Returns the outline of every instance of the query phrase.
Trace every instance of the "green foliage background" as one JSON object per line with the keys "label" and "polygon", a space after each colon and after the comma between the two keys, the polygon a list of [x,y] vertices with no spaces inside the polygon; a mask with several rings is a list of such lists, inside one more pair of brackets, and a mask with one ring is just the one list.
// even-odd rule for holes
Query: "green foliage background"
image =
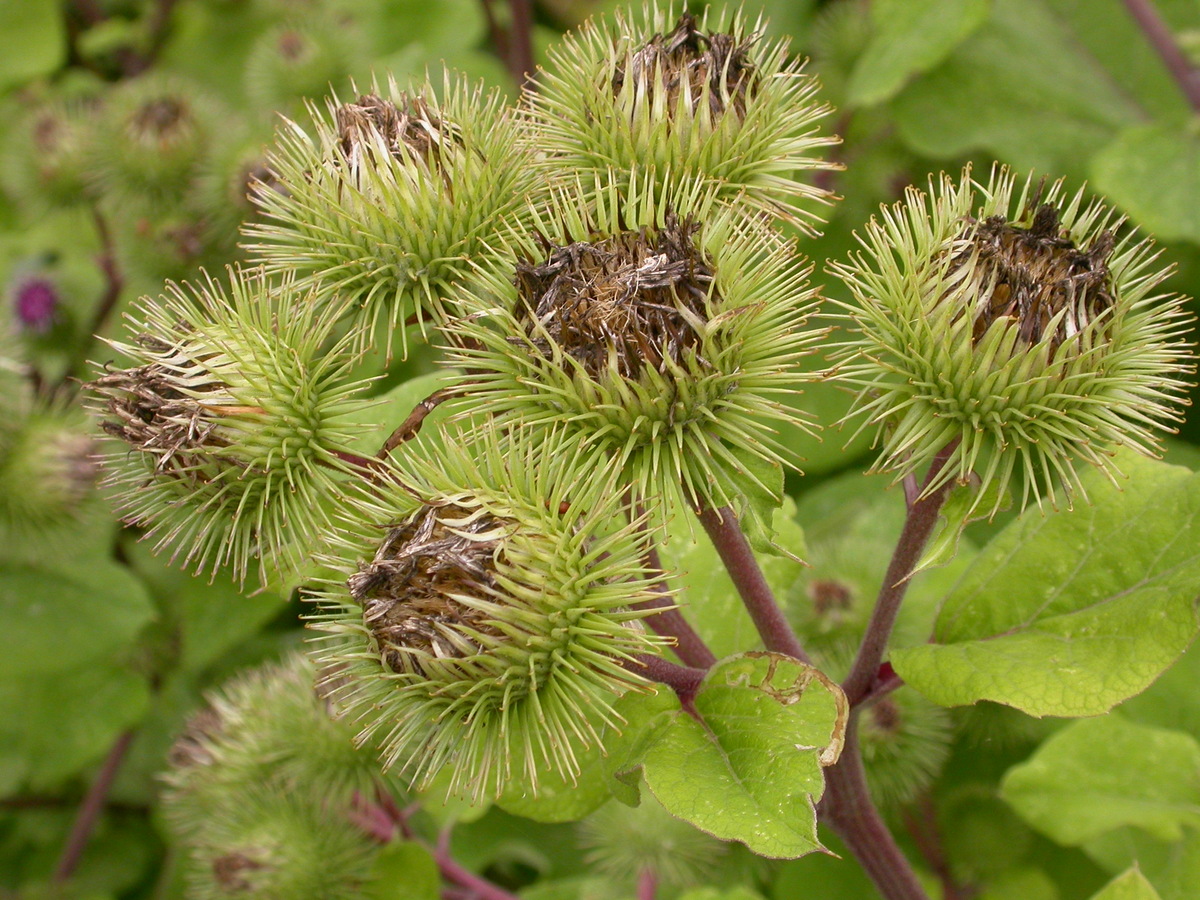
{"label": "green foliage background", "polygon": [[[205,692],[242,668],[276,657],[303,642],[297,598],[270,590],[246,597],[223,578],[208,583],[176,570],[112,522],[97,498],[49,542],[7,534],[0,546],[0,897],[167,898],[181,896],[174,856],[156,819],[158,782],[168,747]],[[996,160],[1097,190],[1162,243],[1164,257],[1178,265],[1169,289],[1200,296],[1200,120],[1119,0],[748,0],[819,74],[834,112],[827,126],[845,137],[830,185],[842,197],[822,235],[801,246],[819,265],[850,250],[855,229],[905,187],[973,160],[983,173]],[[98,259],[106,250],[89,206],[51,210],[21,189],[27,115],[49,100],[100,98],[116,89],[127,54],[157,53],[152,70],[177,77],[217,112],[204,177],[220,179],[239,149],[268,143],[279,112],[305,121],[298,83],[264,77],[263,49],[283,24],[317,28],[336,53],[322,73],[342,97],[388,72],[402,82],[445,64],[517,94],[491,43],[485,5],[475,0],[183,0],[173,5],[131,0],[4,0],[0,5],[0,185],[0,284],[8,317],[18,284],[32,275],[51,280],[61,297],[60,315],[48,333],[21,336],[40,382],[72,392],[82,358],[104,362],[113,352],[90,338],[94,312],[108,285]],[[988,702],[954,711],[958,736],[927,804],[893,816],[911,856],[928,841],[935,809],[944,871],[984,886],[979,900],[1090,898],[1137,859],[1150,884],[1129,874],[1097,896],[1189,898],[1200,892],[1200,666],[1194,652],[1104,720],[1037,720]],[[799,611],[816,576],[832,572],[852,583],[877,584],[898,523],[899,497],[862,475],[864,443],[833,432],[819,442],[798,433],[787,438],[807,460],[807,477],[788,476],[816,569],[807,573],[782,558],[767,562],[772,579]],[[236,215],[200,187],[176,208],[132,213],[100,185],[97,203],[111,223],[117,265],[124,279],[108,332],[134,297],[159,291],[163,280],[236,260]],[[622,891],[587,872],[574,830],[494,810],[456,827],[453,848],[461,863],[535,899],[620,897]],[[816,854],[791,862],[753,864],[739,848],[725,859],[711,891],[687,898],[863,898],[874,892],[853,862]],[[126,733],[133,743],[68,893],[50,893],[49,881],[79,800],[111,746]],[[692,590],[711,598],[697,626],[720,654],[746,647],[751,632],[740,610],[724,608],[713,554],[698,549],[683,557]],[[954,566],[922,575],[900,625],[914,635],[927,634],[936,604],[1004,521],[971,528]],[[536,6],[535,55],[539,60],[563,30],[618,3],[546,0]],[[1192,0],[1158,0],[1157,7],[1184,48],[1200,53],[1200,7]],[[825,424],[837,420],[850,398],[818,384],[801,401]],[[1167,460],[1191,467],[1200,460],[1200,421],[1192,421],[1170,445]],[[374,357],[381,393],[433,367],[421,353],[391,370]],[[203,238],[183,250],[155,231],[163,222],[204,225]],[[397,423],[427,390],[399,390],[375,414]],[[932,648],[909,648],[909,681],[946,666]],[[1187,644],[1194,628],[1190,607],[1173,611],[1170,656]],[[1103,677],[1089,672],[1090,682],[1063,688],[1096,700],[1084,713],[1105,709]],[[1193,533],[1186,508],[1160,524],[1168,536]],[[1195,478],[1181,472],[1163,495],[1193,497]],[[1098,510],[1117,540],[1127,515]],[[160,49],[153,46],[157,10],[170,10]],[[924,856],[924,873],[936,890],[939,857]],[[954,641],[987,636],[960,622]],[[949,596],[952,604],[971,587],[970,571]],[[430,884],[394,896],[436,896]],[[103,13],[95,24],[79,11],[87,5]],[[397,857],[397,872],[421,867]]]}

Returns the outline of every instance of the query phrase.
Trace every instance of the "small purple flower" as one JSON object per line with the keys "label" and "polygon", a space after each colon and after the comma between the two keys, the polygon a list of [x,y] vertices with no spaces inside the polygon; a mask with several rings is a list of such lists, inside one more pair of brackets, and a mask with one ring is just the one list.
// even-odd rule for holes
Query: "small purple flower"
{"label": "small purple flower", "polygon": [[16,315],[23,328],[39,333],[43,333],[49,330],[55,319],[59,297],[54,283],[44,277],[34,276],[23,281],[16,287],[14,304]]}

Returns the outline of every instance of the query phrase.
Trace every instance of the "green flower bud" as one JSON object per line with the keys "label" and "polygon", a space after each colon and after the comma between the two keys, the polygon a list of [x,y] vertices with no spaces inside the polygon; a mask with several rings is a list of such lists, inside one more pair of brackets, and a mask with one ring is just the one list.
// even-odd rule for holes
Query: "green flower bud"
{"label": "green flower bud", "polygon": [[112,93],[103,114],[95,144],[94,181],[98,189],[125,209],[157,213],[175,206],[184,199],[203,161],[210,139],[212,111],[198,89],[179,80],[147,76],[126,83]]}
{"label": "green flower bud", "polygon": [[358,740],[377,747],[383,762],[424,788],[443,766],[450,766],[450,789],[479,799],[497,794],[516,778],[536,790],[539,777],[553,771],[572,781],[580,772],[575,750],[596,744],[603,727],[619,723],[611,704],[624,689],[644,682],[628,668],[637,653],[653,651],[663,642],[636,624],[650,611],[632,608],[654,596],[654,574],[644,571],[641,522],[621,522],[628,513],[610,481],[594,477],[598,459],[561,431],[500,436],[490,429],[480,436],[451,432],[439,443],[424,435],[404,447],[393,479],[355,502],[356,511],[335,540],[329,562],[347,576],[316,594],[322,608],[312,625],[326,634],[316,660],[336,673],[327,683],[335,704],[362,728]]}
{"label": "green flower bud", "polygon": [[610,27],[586,24],[549,54],[551,63],[539,77],[538,91],[530,97],[531,113],[547,163],[568,170],[632,172],[649,165],[683,183],[703,176],[718,189],[722,199],[788,219],[810,231],[821,218],[812,207],[831,202],[829,192],[796,179],[797,172],[840,168],[811,154],[820,148],[837,143],[837,139],[818,133],[817,124],[831,109],[814,101],[816,80],[802,73],[800,64],[788,61],[785,43],[761,41],[761,21],[750,28],[738,12],[728,16],[706,13],[698,20],[687,12],[675,21],[672,10],[647,10],[640,20],[618,16]]}
{"label": "green flower bud", "polygon": [[653,873],[658,884],[665,888],[685,888],[709,883],[729,850],[729,846],[668,813],[648,790],[642,790],[640,804],[634,809],[612,800],[578,824],[579,843],[586,850],[585,861],[613,884],[633,889],[642,873]]}
{"label": "green flower bud", "polygon": [[536,425],[554,422],[617,460],[625,483],[634,485],[638,500],[668,497],[690,505],[722,506],[741,497],[750,481],[770,492],[754,473],[755,466],[782,464],[787,451],[773,440],[772,421],[806,425],[797,410],[780,403],[805,377],[796,364],[824,332],[804,329],[817,293],[807,283],[810,268],[793,247],[717,203],[713,191],[700,179],[663,204],[636,176],[629,185],[597,184],[594,209],[583,208],[579,190],[558,192],[532,233],[515,233],[508,238],[517,260],[515,272],[492,273],[480,278],[478,308],[453,324],[464,391],[479,406],[506,420]]}
{"label": "green flower bud", "polygon": [[883,810],[894,810],[912,802],[934,782],[949,755],[954,732],[950,711],[931,702],[909,688],[902,688],[865,707],[858,716],[859,740],[872,798]]}
{"label": "green flower bud", "polygon": [[383,773],[373,756],[353,746],[354,727],[334,719],[328,701],[315,687],[316,672],[312,664],[303,654],[294,654],[279,664],[265,666],[238,677],[209,698],[209,705],[194,716],[171,750],[164,807],[177,832],[186,836],[203,832],[211,818],[225,808],[240,805],[243,791],[266,785],[297,794],[331,810],[349,810],[357,797],[373,798],[380,789],[399,797],[401,785]]}
{"label": "green flower bud", "polygon": [[850,415],[864,416],[864,427],[875,426],[882,451],[875,468],[905,476],[924,471],[937,454],[950,447],[947,463],[925,489],[979,477],[976,505],[989,496],[993,514],[1014,481],[1022,482],[1021,502],[1057,503],[1057,491],[1079,489],[1075,459],[1115,472],[1113,453],[1120,445],[1154,455],[1162,433],[1178,420],[1194,353],[1183,338],[1188,322],[1179,297],[1156,292],[1170,270],[1154,268],[1153,242],[1140,238],[1100,204],[1084,205],[1082,193],[1064,197],[1061,182],[1045,187],[998,167],[986,185],[972,182],[968,169],[957,184],[945,175],[927,194],[911,188],[905,199],[868,224],[860,252],[831,269],[848,284],[857,302],[842,316],[854,335],[840,348],[835,379],[859,391]]}
{"label": "green flower bud", "polygon": [[133,368],[106,371],[91,384],[106,433],[128,444],[106,457],[127,521],[149,527],[148,537],[199,570],[230,564],[240,580],[252,558],[259,558],[261,578],[266,567],[295,564],[324,527],[326,499],[350,468],[340,457],[355,433],[343,418],[362,406],[355,394],[364,386],[346,379],[354,360],[343,340],[330,348],[334,319],[291,283],[271,287],[259,274],[231,271],[228,291],[208,275],[200,285],[171,285],[158,302],[145,297],[129,323],[133,341],[110,343],[135,361]]}
{"label": "green flower bud", "polygon": [[296,272],[321,288],[320,296],[328,303],[351,302],[365,343],[383,326],[389,354],[393,331],[399,328],[403,349],[410,317],[420,320],[439,307],[447,290],[473,271],[471,261],[495,258],[486,247],[504,218],[522,208],[535,186],[525,143],[503,108],[501,95],[450,83],[448,76],[441,102],[428,85],[416,94],[401,93],[392,82],[387,99],[372,93],[346,104],[330,103],[327,116],[310,107],[317,137],[311,139],[296,123],[286,120],[267,162],[277,181],[255,187],[254,198],[268,223],[248,226],[249,249],[269,272]]}
{"label": "green flower bud", "polygon": [[18,535],[43,536],[55,528],[70,523],[78,518],[86,501],[93,496],[98,477],[97,440],[85,430],[83,418],[62,404],[43,405],[22,418],[9,439],[0,442],[0,534],[9,540]]}
{"label": "green flower bud", "polygon": [[331,85],[337,85],[347,77],[351,66],[363,52],[349,24],[335,16],[319,15],[274,27],[261,34],[250,50],[246,63],[245,80],[247,95],[254,104],[265,109],[288,110],[301,98],[326,95]]}
{"label": "green flower bud", "polygon": [[89,178],[97,118],[93,108],[80,102],[63,102],[51,101],[34,106],[15,129],[6,153],[3,184],[12,194],[35,209],[76,206],[86,201],[91,194]]}
{"label": "green flower bud", "polygon": [[317,897],[321,900],[358,900],[362,897],[379,844],[346,813],[312,801],[307,795],[273,786],[250,786],[241,791],[238,801],[221,807],[188,842],[188,861],[185,871],[189,899],[204,900],[291,900]]}

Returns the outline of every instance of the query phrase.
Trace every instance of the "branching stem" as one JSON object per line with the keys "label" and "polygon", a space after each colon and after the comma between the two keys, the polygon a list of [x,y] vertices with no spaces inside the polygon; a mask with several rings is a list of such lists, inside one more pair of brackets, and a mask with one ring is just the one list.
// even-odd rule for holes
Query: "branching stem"
{"label": "branching stem", "polygon": [[[661,610],[643,621],[659,635],[675,638],[674,652],[685,665],[703,670],[711,667],[716,661],[716,656],[679,610],[672,604],[667,586],[661,581],[658,586],[659,596],[633,605],[634,609],[656,609]],[[651,546],[646,555],[646,567],[652,572],[662,572],[662,565],[657,550]]]}
{"label": "branching stem", "polygon": [[625,666],[630,670],[651,680],[665,685],[671,688],[683,702],[690,702],[695,695],[706,673],[705,669],[682,666],[677,665],[652,654],[637,654],[635,663]]}
{"label": "branching stem", "polygon": [[698,510],[698,517],[713,543],[768,650],[788,655],[803,662],[812,664],[778,604],[760,568],[732,509],[727,506],[717,510],[705,507]]}

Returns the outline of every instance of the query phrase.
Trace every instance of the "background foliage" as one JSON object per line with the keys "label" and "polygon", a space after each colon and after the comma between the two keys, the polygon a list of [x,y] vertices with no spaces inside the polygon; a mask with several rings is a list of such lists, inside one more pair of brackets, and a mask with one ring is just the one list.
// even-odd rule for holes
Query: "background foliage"
{"label": "background foliage", "polygon": [[[341,98],[385,72],[404,82],[444,63],[517,95],[501,52],[511,22],[507,6],[475,0],[8,0],[0,5],[0,283],[5,331],[14,333],[44,398],[46,418],[83,434],[70,412],[85,360],[106,361],[113,353],[90,335],[112,333],[131,300],[173,279],[238,259],[236,226],[251,214],[238,180],[270,141],[280,113],[304,121],[303,96],[322,97],[330,83]],[[298,600],[283,589],[244,596],[226,577],[205,581],[178,571],[114,522],[104,497],[89,495],[49,532],[31,536],[0,520],[0,897],[170,898],[182,895],[175,857],[157,817],[158,778],[173,740],[206,691],[245,667],[276,658],[303,642]],[[820,76],[843,145],[834,151],[847,170],[824,177],[841,197],[822,236],[802,245],[819,266],[851,249],[854,230],[905,187],[973,159],[984,173],[994,160],[1092,186],[1158,239],[1178,270],[1168,287],[1200,296],[1200,139],[1195,110],[1120,0],[749,0]],[[1104,720],[1034,719],[987,702],[951,712],[957,735],[933,790],[892,811],[895,824],[932,885],[973,882],[989,900],[1091,897],[1135,860],[1162,898],[1192,898],[1200,888],[1200,693],[1194,652]],[[52,205],[34,188],[40,156],[35,123],[45,109],[65,109],[105,135],[106,115],[144,78],[162,78],[196,103],[204,122],[179,192],[148,205],[128,196],[117,176],[125,146],[112,139],[78,159],[78,204]],[[789,476],[814,569],[771,559],[772,577],[800,611],[822,577],[875,585],[899,521],[900,498],[861,473],[864,442],[830,433],[820,442],[798,433],[787,437],[807,460],[805,478]],[[456,859],[531,899],[632,896],[632,889],[586,871],[582,833],[494,808],[453,830]],[[699,898],[868,898],[874,891],[852,862],[815,854],[792,862],[762,863],[733,846],[704,889],[674,895]],[[697,626],[719,655],[746,647],[752,633],[740,609],[725,608],[714,555],[699,548],[681,560],[704,611]],[[980,545],[1005,524],[1002,518],[969,531],[953,567],[928,573],[915,589],[900,627],[919,632]],[[544,0],[535,7],[534,57],[541,60],[563,30],[618,3]],[[77,862],[69,859],[77,808],[107,758],[121,761],[102,813]],[[1200,6],[1190,0],[1158,0],[1157,6],[1182,48],[1200,53]],[[419,352],[400,366],[371,358],[380,394],[433,368]],[[1072,690],[1089,713],[1104,709],[1105,678],[1140,678],[1137,673],[1090,672]],[[803,400],[822,422],[833,422],[848,407],[849,395],[817,384]],[[1168,462],[1200,463],[1200,422],[1190,422],[1170,445]],[[395,392],[376,415],[397,423],[427,389],[426,382]],[[19,304],[32,282],[50,287],[54,312],[37,319]],[[907,678],[945,665],[934,648],[909,650]],[[1098,507],[1093,514],[1116,541],[1135,511]],[[1099,896],[1152,897],[1134,872]],[[941,639],[963,641],[988,636],[966,621]],[[1180,477],[1163,496],[1194,496],[1194,478]],[[436,897],[436,881],[427,880],[395,896]],[[827,635],[835,657],[837,623],[827,619],[808,630]],[[0,372],[0,392],[19,393],[13,372]],[[1165,639],[1186,645],[1191,627],[1183,622]],[[971,589],[970,571],[950,595],[952,605]],[[397,858],[397,871],[414,872],[422,863]],[[1010,634],[1014,652],[1040,652]],[[64,870],[74,871],[68,886],[49,887]]]}

